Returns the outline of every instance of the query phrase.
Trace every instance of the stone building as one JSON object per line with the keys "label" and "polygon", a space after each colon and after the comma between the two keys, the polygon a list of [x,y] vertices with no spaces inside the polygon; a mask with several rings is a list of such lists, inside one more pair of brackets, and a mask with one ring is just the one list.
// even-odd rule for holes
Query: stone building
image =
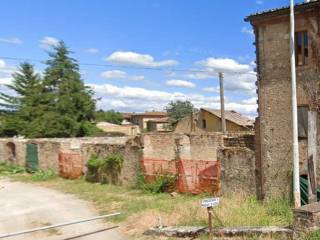
{"label": "stone building", "polygon": [[[221,113],[220,109],[201,108],[199,112],[193,115],[193,119],[189,116],[181,120],[177,123],[175,128],[175,132],[179,133],[198,132],[196,133],[215,132],[222,132],[221,121]],[[254,121],[246,117],[235,111],[225,111],[226,127],[227,132],[240,132],[249,131],[253,130],[254,125]]]}
{"label": "stone building", "polygon": [[147,123],[147,130],[153,132],[170,132],[172,131],[172,127],[170,118],[168,117],[163,117],[165,118],[161,118],[150,120]]}
{"label": "stone building", "polygon": [[140,133],[140,127],[131,123],[124,124],[120,125],[114,124],[107,122],[98,122],[96,126],[104,132],[107,133],[113,133],[117,134],[117,133],[126,135],[127,136],[135,136]]}
{"label": "stone building", "polygon": [[[250,22],[254,29],[255,37],[257,72],[258,79],[257,83],[258,105],[258,115],[256,127],[256,160],[257,174],[260,188],[259,195],[261,198],[280,197],[290,198],[292,191],[292,118],[291,93],[290,56],[290,7],[284,7],[255,14],[246,18],[246,21]],[[320,9],[319,1],[312,1],[298,4],[295,8],[296,34],[296,40],[297,90],[299,137],[300,159],[300,165],[301,175],[307,174],[306,162],[307,158],[307,134],[308,123],[307,116],[309,101],[306,87],[311,86],[314,81],[318,79],[319,73]]]}
{"label": "stone building", "polygon": [[137,113],[132,114],[131,117],[130,122],[139,126],[141,130],[146,129],[147,129],[147,122],[151,120],[160,119],[161,119],[168,116],[166,112],[162,112],[152,111],[151,112]]}

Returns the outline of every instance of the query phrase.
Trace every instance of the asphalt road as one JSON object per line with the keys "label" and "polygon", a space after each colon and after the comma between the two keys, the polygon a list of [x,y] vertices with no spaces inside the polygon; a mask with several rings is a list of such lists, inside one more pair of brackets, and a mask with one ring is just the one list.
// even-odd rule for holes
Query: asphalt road
{"label": "asphalt road", "polygon": [[[0,235],[2,234],[14,232],[56,224],[97,216],[98,215],[90,204],[82,200],[78,199],[72,195],[63,193],[53,190],[28,184],[17,182],[11,182],[8,180],[0,180]],[[73,239],[78,240],[109,240],[125,240],[116,229],[105,230],[115,225],[109,225],[100,220],[98,221],[88,222],[54,229],[7,238],[2,238],[5,240],[65,240],[69,240]]]}

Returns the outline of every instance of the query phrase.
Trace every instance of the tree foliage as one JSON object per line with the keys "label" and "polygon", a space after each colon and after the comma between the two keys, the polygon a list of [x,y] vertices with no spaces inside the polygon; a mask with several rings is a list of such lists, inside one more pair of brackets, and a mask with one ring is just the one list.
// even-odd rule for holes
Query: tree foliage
{"label": "tree foliage", "polygon": [[189,101],[181,101],[180,100],[173,102],[173,101],[168,104],[165,108],[170,118],[174,119],[174,120],[178,121],[183,118],[190,115],[194,110],[194,108],[193,104]]}
{"label": "tree foliage", "polygon": [[122,114],[113,110],[106,111],[100,110],[95,113],[95,118],[97,122],[107,122],[115,124],[121,124],[123,120],[123,118]]}
{"label": "tree foliage", "polygon": [[12,115],[7,115],[1,123],[2,131],[2,135],[22,135],[26,137],[68,137],[83,136],[87,135],[88,128],[91,132],[91,122],[94,118],[95,108],[95,102],[92,91],[84,85],[79,72],[79,67],[76,60],[70,57],[71,53],[63,42],[60,42],[49,55],[49,59],[46,63],[47,66],[44,73],[43,79],[34,71],[33,66],[28,63],[22,63],[17,73],[13,74],[14,81],[7,87],[15,93],[11,95],[2,93],[0,96],[3,102],[2,106],[13,111]]}

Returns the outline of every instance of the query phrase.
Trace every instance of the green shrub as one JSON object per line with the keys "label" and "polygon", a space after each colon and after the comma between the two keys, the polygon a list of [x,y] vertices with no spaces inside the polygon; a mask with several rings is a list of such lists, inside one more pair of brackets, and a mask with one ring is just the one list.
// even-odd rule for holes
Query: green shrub
{"label": "green shrub", "polygon": [[172,174],[167,173],[161,174],[157,174],[154,179],[149,181],[145,181],[145,178],[141,171],[140,174],[138,173],[137,183],[137,187],[141,189],[146,192],[155,193],[173,192],[176,188],[176,176]]}
{"label": "green shrub", "polygon": [[10,175],[14,174],[23,173],[25,172],[25,168],[11,164],[4,163],[0,163],[0,174],[5,175]]}
{"label": "green shrub", "polygon": [[92,137],[98,135],[103,132],[102,130],[97,127],[96,127],[95,123],[87,122],[83,122],[80,126],[80,131],[79,129],[80,133],[79,136],[90,136]]}
{"label": "green shrub", "polygon": [[86,165],[87,167],[87,171],[85,177],[86,181],[91,182],[97,182],[98,180],[98,172],[99,168],[103,165],[103,160],[101,159],[96,155],[91,155],[91,156]]}
{"label": "green shrub", "polygon": [[124,160],[122,156],[123,155],[115,154],[111,154],[104,158],[105,159],[100,158],[96,155],[92,155],[90,159],[87,163],[87,166],[88,170],[86,174],[86,180],[90,182],[96,182],[112,184],[118,184],[119,182],[119,174],[121,171],[123,164]]}

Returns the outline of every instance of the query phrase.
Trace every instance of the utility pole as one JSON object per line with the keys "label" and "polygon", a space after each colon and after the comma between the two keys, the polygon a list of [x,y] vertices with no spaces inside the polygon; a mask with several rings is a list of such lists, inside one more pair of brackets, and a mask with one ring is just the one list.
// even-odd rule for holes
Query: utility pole
{"label": "utility pole", "polygon": [[290,42],[291,60],[291,64],[292,98],[292,117],[293,127],[292,131],[293,135],[293,192],[294,204],[295,208],[299,208],[301,205],[300,185],[299,162],[299,156],[298,133],[298,128],[297,105],[296,81],[296,70],[295,47],[295,19],[294,4],[295,6],[294,0],[290,0]]}
{"label": "utility pole", "polygon": [[220,97],[221,113],[221,129],[223,133],[226,133],[226,125],[225,114],[224,97],[224,85],[223,81],[224,79],[224,75],[221,71],[219,74],[220,91]]}

